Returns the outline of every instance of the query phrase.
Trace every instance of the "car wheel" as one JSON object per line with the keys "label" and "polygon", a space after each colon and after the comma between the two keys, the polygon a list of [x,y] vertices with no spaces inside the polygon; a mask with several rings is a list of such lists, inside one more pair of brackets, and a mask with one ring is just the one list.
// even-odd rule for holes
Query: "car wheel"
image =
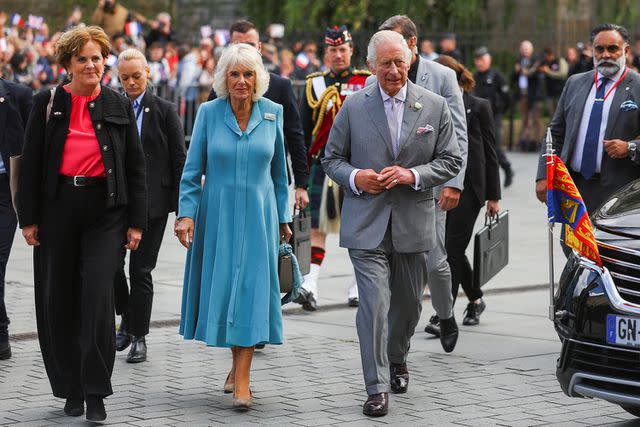
{"label": "car wheel", "polygon": [[621,405],[622,408],[629,413],[637,417],[640,417],[640,406],[629,406]]}

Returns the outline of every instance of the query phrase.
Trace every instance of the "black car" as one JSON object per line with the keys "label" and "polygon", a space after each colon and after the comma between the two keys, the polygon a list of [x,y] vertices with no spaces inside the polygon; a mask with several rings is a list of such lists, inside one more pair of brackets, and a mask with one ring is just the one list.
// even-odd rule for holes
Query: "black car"
{"label": "black car", "polygon": [[595,233],[604,269],[574,252],[563,271],[554,300],[555,317],[554,326],[562,342],[562,350],[557,362],[557,377],[563,390],[568,396],[598,398],[618,404],[630,413],[640,417],[640,179],[614,194],[592,217]]}

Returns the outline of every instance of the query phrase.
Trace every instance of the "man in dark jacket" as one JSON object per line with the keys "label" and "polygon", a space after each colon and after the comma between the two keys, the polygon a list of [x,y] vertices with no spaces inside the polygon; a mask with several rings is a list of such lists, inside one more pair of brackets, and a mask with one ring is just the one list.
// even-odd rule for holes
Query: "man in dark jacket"
{"label": "man in dark jacket", "polygon": [[32,104],[32,92],[30,88],[5,81],[0,78],[0,127],[2,131],[0,135],[0,360],[11,358],[11,350],[8,337],[8,327],[9,321],[4,300],[5,278],[6,267],[15,233],[17,222],[14,208],[11,199],[9,186],[10,166],[9,157],[21,154],[25,127]]}
{"label": "man in dark jacket", "polygon": [[[264,97],[273,101],[283,106],[284,114],[284,126],[285,148],[291,158],[295,187],[295,202],[299,208],[303,209],[309,204],[309,198],[307,192],[307,186],[309,178],[306,149],[301,121],[296,101],[290,81],[270,72],[269,87]],[[230,28],[230,43],[243,43],[251,45],[260,51],[262,50],[259,34],[254,24],[248,21],[241,20],[234,23]],[[217,97],[212,88],[208,101]]]}
{"label": "man in dark jacket", "polygon": [[477,70],[474,74],[474,78],[476,85],[473,95],[486,99],[490,102],[495,126],[495,147],[499,162],[505,174],[504,186],[508,187],[512,184],[513,178],[513,171],[511,165],[504,152],[501,138],[503,113],[509,108],[509,86],[505,78],[500,71],[492,67],[492,58],[489,51],[486,47],[479,47],[474,54],[474,62]]}

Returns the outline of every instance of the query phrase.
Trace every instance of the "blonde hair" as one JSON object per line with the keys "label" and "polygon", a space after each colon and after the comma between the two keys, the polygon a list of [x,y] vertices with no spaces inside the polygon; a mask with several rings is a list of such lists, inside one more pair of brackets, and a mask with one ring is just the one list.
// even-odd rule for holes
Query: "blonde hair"
{"label": "blonde hair", "polygon": [[245,44],[232,44],[224,49],[216,67],[213,88],[219,98],[226,98],[230,95],[226,82],[227,73],[230,67],[240,65],[256,73],[256,83],[252,100],[255,101],[262,97],[268,88],[270,76],[263,63],[262,58],[257,49],[252,46]]}
{"label": "blonde hair", "polygon": [[103,58],[107,58],[111,50],[111,46],[108,37],[101,27],[95,26],[89,26],[87,27],[76,27],[63,34],[58,40],[56,44],[56,56],[57,60],[63,67],[67,68],[70,64],[73,57],[78,55],[83,47],[90,41],[95,42],[99,47]]}
{"label": "blonde hair", "polygon": [[146,58],[144,54],[140,50],[132,48],[129,48],[120,53],[118,57],[118,63],[125,61],[136,60],[141,61],[144,67],[148,67],[148,63]]}

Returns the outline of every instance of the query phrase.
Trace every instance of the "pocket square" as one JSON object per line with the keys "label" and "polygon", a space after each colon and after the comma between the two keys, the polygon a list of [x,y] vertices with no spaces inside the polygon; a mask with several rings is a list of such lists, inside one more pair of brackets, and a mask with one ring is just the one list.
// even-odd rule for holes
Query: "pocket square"
{"label": "pocket square", "polygon": [[627,100],[621,104],[620,109],[621,112],[636,110],[638,109],[638,105],[632,100]]}
{"label": "pocket square", "polygon": [[417,128],[417,134],[422,134],[429,133],[434,131],[434,128],[430,125],[427,124],[426,126]]}

